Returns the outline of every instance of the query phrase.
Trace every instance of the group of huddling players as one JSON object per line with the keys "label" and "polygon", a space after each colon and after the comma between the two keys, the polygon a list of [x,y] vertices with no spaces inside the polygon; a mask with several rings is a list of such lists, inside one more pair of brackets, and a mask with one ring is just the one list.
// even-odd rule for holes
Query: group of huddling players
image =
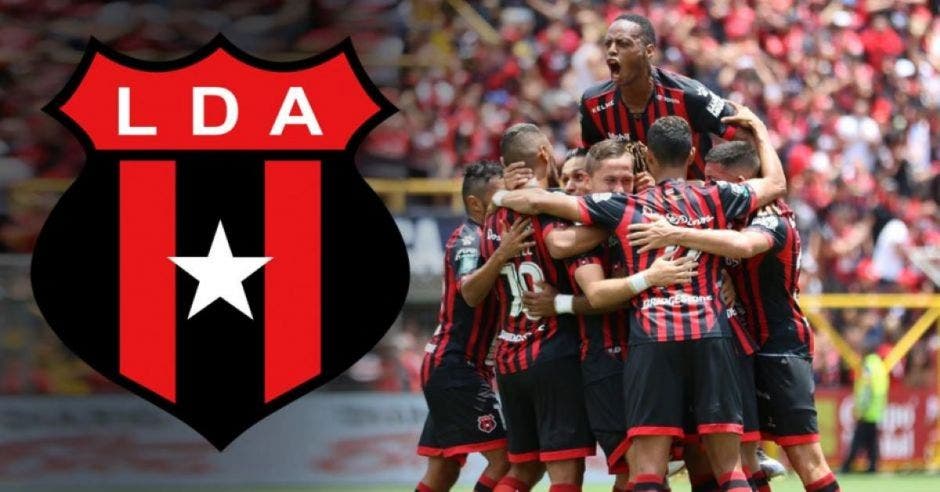
{"label": "group of huddling players", "polygon": [[[651,66],[656,34],[647,18],[629,13],[614,20],[603,40],[612,79],[585,91],[580,107],[584,150],[573,152],[558,170],[548,138],[533,124],[519,123],[506,130],[500,144],[501,162],[480,162],[467,166],[462,190],[468,218],[447,240],[440,325],[426,348],[421,380],[430,412],[417,451],[428,458],[428,470],[416,489],[421,492],[450,490],[468,453],[479,452],[489,461],[474,491],[527,491],[547,473],[553,492],[581,491],[585,457],[593,455],[598,444],[605,453],[614,491],[668,491],[669,461],[684,460],[694,491],[770,491],[769,481],[756,456],[760,439],[780,444],[807,491],[839,491],[819,445],[811,364],[814,337],[797,303],[800,244],[792,213],[782,199],[786,192],[786,177],[763,122],[748,109],[720,98],[694,80]],[[492,385],[494,369],[500,400]],[[712,136],[726,141],[713,147]]]}

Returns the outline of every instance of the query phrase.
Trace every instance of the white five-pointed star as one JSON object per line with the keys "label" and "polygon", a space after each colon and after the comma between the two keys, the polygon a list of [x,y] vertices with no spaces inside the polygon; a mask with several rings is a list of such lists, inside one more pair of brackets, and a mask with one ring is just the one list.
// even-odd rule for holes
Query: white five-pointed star
{"label": "white five-pointed star", "polygon": [[221,298],[250,318],[253,319],[242,282],[272,259],[271,257],[233,257],[225,231],[220,220],[207,257],[169,257],[170,260],[199,282],[188,317],[191,318],[217,299]]}

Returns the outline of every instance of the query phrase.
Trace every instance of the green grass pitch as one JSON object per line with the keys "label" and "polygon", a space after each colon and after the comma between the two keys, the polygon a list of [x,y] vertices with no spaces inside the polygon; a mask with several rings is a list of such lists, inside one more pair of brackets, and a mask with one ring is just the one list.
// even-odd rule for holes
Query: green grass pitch
{"label": "green grass pitch", "polygon": [[[79,486],[64,488],[20,487],[0,487],[5,492],[80,492],[165,492],[169,490],[176,492],[410,492],[414,487],[406,484],[382,486],[321,486],[299,487],[191,487],[153,488],[149,487],[131,488],[90,488]],[[917,474],[882,474],[874,475],[856,474],[839,476],[839,480],[842,490],[848,492],[940,492],[940,474]],[[794,474],[784,478],[778,478],[771,482],[772,490],[776,492],[799,492],[804,490],[798,478]],[[677,477],[672,482],[672,489],[677,492],[689,490],[689,485],[685,477]],[[610,492],[610,485],[593,485],[584,487],[584,492]],[[548,488],[547,481],[543,480],[532,492],[546,492]],[[453,488],[454,492],[472,492],[471,486],[460,486]]]}

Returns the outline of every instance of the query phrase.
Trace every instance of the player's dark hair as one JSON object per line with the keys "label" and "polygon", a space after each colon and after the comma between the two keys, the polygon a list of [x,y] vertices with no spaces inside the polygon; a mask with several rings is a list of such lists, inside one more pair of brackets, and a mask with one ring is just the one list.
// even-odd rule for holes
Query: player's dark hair
{"label": "player's dark hair", "polygon": [[642,15],[634,13],[620,14],[614,21],[614,22],[622,20],[628,21],[637,24],[641,29],[641,34],[645,43],[649,44],[656,45],[656,37],[655,30],[650,20],[646,17]]}
{"label": "player's dark hair", "polygon": [[465,168],[462,186],[462,196],[465,203],[469,196],[473,195],[478,197],[482,196],[490,180],[495,177],[502,177],[503,173],[503,168],[501,164],[497,162],[489,160],[474,161]]}
{"label": "player's dark hair", "polygon": [[515,162],[524,162],[527,168],[534,168],[536,164],[538,150],[538,146],[544,137],[544,135],[538,126],[530,123],[519,123],[509,127],[503,134],[500,141],[500,153],[504,163],[508,165]]}
{"label": "player's dark hair", "polygon": [[720,144],[711,149],[705,157],[705,161],[711,163],[715,163],[727,169],[735,169],[746,171],[746,174],[757,174],[760,168],[760,161],[756,150],[753,145],[748,142],[742,141],[732,141]]}
{"label": "player's dark hair", "polygon": [[657,119],[650,127],[647,134],[647,146],[660,166],[667,167],[684,167],[687,158],[693,146],[691,130],[688,124],[683,118],[671,115]]}
{"label": "player's dark hair", "polygon": [[593,144],[588,151],[585,163],[585,170],[587,174],[593,176],[600,167],[602,161],[609,159],[615,159],[620,157],[627,153],[627,149],[622,141],[611,139],[606,139]]}

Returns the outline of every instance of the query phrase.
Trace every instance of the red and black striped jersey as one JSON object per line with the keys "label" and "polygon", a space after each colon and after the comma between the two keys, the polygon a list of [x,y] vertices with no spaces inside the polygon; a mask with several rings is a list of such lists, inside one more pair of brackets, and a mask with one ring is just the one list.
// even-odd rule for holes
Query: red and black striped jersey
{"label": "red and black striped jersey", "polygon": [[778,200],[756,212],[748,221],[745,229],[759,232],[765,235],[772,247],[765,253],[743,260],[731,272],[739,297],[747,312],[746,317],[748,325],[759,346],[761,354],[812,356],[814,349],[814,335],[798,303],[801,244],[793,213],[783,200]]}
{"label": "red and black striped jersey", "polygon": [[[613,312],[593,315],[576,315],[581,342],[580,355],[585,383],[596,381],[623,370],[622,363],[626,358],[628,343],[627,314],[626,309],[619,309]],[[574,295],[584,295],[575,277],[576,270],[583,265],[594,264],[599,265],[603,270],[605,278],[622,277],[625,271],[622,249],[616,237],[612,235],[609,239],[591,251],[565,260]]]}
{"label": "red and black striped jersey", "polygon": [[[649,221],[651,216],[662,216],[675,225],[704,229],[723,229],[729,227],[732,220],[753,212],[758,202],[750,185],[724,182],[706,183],[668,180],[638,194],[630,195],[603,193],[588,195],[580,199],[581,221],[587,225],[598,225],[615,233],[621,242],[627,274],[632,275],[648,268],[659,254],[672,254],[675,247],[639,254],[627,237],[629,224]],[[632,310],[629,339],[631,345],[655,342],[679,341],[731,336],[724,305],[719,296],[721,257],[680,247],[676,255],[691,255],[698,259],[697,274],[689,284],[649,288],[631,300]]]}
{"label": "red and black striped jersey", "polygon": [[[496,344],[496,366],[498,374],[506,374],[526,370],[534,364],[546,362],[568,356],[577,357],[578,340],[573,315],[565,315],[543,318],[531,317],[524,308],[522,297],[524,291],[533,291],[537,283],[544,281],[554,286],[559,292],[570,294],[572,290],[564,263],[551,257],[545,243],[545,237],[557,223],[558,219],[544,215],[532,218],[534,246],[514,257],[504,265],[494,290],[498,314],[498,332]],[[502,224],[512,224],[520,215],[508,209],[501,208],[487,217],[484,228],[483,249],[484,258],[489,258],[499,246],[503,229]]]}
{"label": "red and black striped jersey", "polygon": [[756,353],[758,349],[757,343],[752,336],[747,324],[746,311],[738,298],[732,305],[727,307],[726,312],[737,349],[741,351],[744,355],[752,355]]}
{"label": "red and black striped jersey", "polygon": [[612,81],[603,82],[587,89],[581,98],[580,106],[582,141],[585,148],[605,139],[633,140],[645,143],[649,127],[660,117],[671,115],[680,116],[688,122],[693,132],[693,144],[696,149],[694,161],[688,172],[688,179],[704,179],[704,157],[712,146],[710,133],[728,140],[735,134],[735,128],[721,122],[721,118],[735,113],[733,107],[698,81],[654,66],[652,71],[653,89],[650,99],[643,113],[632,114],[622,99],[619,87]]}
{"label": "red and black striped jersey", "polygon": [[467,304],[460,291],[462,278],[484,264],[481,252],[482,227],[469,218],[452,232],[445,247],[443,290],[439,315],[439,326],[426,346],[422,372],[422,381],[426,382],[432,370],[449,363],[470,364],[486,377],[491,376],[492,370],[485,364],[496,330],[496,303],[491,293],[478,306],[472,307]]}

